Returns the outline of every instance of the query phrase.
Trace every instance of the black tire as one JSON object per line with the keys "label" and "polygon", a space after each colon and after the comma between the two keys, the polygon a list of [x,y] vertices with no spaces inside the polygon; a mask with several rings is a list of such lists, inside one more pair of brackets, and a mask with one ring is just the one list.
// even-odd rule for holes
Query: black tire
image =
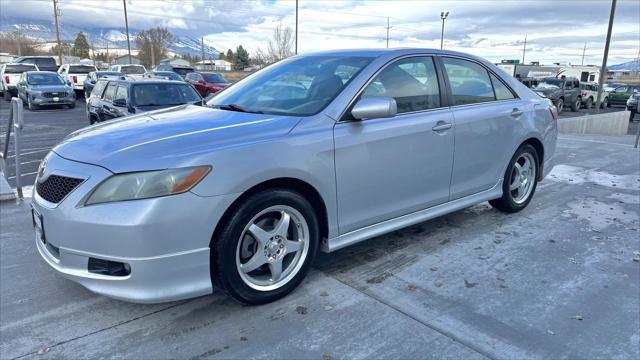
{"label": "black tire", "polygon": [[562,113],[564,105],[564,99],[560,98],[557,102],[556,105],[558,113],[558,114]]}
{"label": "black tire", "polygon": [[[318,250],[320,240],[319,223],[315,210],[309,201],[297,192],[281,188],[276,188],[263,191],[252,195],[232,210],[232,214],[223,224],[216,238],[212,239],[211,250],[211,276],[215,285],[241,303],[253,305],[268,303],[279,299],[287,295],[299,285],[308,272]],[[288,281],[278,288],[268,291],[257,290],[247,285],[240,275],[236,263],[236,251],[245,227],[258,213],[272,206],[287,206],[295,209],[302,215],[307,223],[309,234],[309,245],[307,256],[297,274]]]}
{"label": "black tire", "polygon": [[593,99],[590,97],[589,97],[586,102],[585,107],[587,109],[591,109],[593,106]]}
{"label": "black tire", "polygon": [[608,101],[608,98],[606,98],[606,106],[604,107],[609,108],[611,107],[611,105]]}
{"label": "black tire", "polygon": [[11,99],[12,97],[10,92],[8,91],[4,91],[3,93],[3,97],[5,101],[11,101]]}
{"label": "black tire", "polygon": [[30,111],[33,111],[38,109],[38,106],[32,103],[30,98],[27,93],[27,106]]}
{"label": "black tire", "polygon": [[582,100],[579,96],[571,105],[571,111],[573,112],[578,112],[581,106]]}
{"label": "black tire", "polygon": [[67,105],[69,109],[74,109],[76,106],[75,101],[72,103]]}
{"label": "black tire", "polygon": [[610,106],[608,102],[608,98],[604,98],[606,99],[602,100],[601,104],[601,108],[604,109],[609,107]]}
{"label": "black tire", "polygon": [[[535,193],[540,166],[539,165],[539,159],[536,151],[530,144],[523,144],[516,152],[510,161],[504,176],[503,183],[503,194],[501,198],[488,201],[492,206],[497,209],[504,212],[511,213],[519,212],[528,205]],[[524,153],[528,153],[534,160],[534,165],[535,173],[533,179],[532,188],[526,199],[520,203],[515,202],[512,192],[509,188],[512,181],[512,177],[514,172],[514,167],[516,162]]]}

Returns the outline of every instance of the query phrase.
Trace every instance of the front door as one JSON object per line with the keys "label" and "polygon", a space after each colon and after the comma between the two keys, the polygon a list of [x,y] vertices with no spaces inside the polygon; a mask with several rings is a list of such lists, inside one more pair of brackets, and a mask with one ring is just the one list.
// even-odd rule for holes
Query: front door
{"label": "front door", "polygon": [[390,64],[366,87],[360,97],[385,96],[393,97],[397,103],[398,113],[395,117],[363,120],[348,120],[337,123],[334,129],[336,174],[338,201],[338,223],[342,234],[370,225],[446,202],[448,198],[451,172],[453,161],[453,122],[450,109],[442,107],[439,82],[432,57],[422,56],[405,58]]}

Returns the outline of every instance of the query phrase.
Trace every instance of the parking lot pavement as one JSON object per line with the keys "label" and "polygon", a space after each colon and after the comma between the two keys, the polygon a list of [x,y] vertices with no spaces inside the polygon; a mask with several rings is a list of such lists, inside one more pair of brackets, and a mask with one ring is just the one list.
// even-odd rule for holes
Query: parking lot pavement
{"label": "parking lot pavement", "polygon": [[[74,109],[68,109],[64,106],[44,108],[33,111],[24,108],[24,126],[21,141],[21,161],[22,181],[23,185],[30,185],[34,183],[39,164],[49,150],[71,132],[89,125],[86,117],[84,99],[78,99]],[[0,99],[0,143],[4,144],[10,103]],[[13,153],[13,143],[11,141],[6,175],[11,186],[15,186],[15,167]]]}
{"label": "parking lot pavement", "polygon": [[328,254],[321,254],[303,285],[282,301],[262,306],[244,307],[217,293],[196,299],[156,305],[137,305],[104,298],[58,276],[40,259],[34,246],[28,204],[1,204],[2,224],[0,235],[0,358],[47,357],[208,358],[510,358],[640,358],[640,261],[640,211],[640,151],[632,148],[633,137],[562,135],[558,145],[558,165],[547,179],[541,182],[530,206],[520,213],[508,215],[495,211],[485,203]]}

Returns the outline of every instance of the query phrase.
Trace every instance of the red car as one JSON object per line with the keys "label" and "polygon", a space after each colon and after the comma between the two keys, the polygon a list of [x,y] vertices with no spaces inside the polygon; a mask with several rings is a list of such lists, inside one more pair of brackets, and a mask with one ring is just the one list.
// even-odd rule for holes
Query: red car
{"label": "red car", "polygon": [[211,73],[203,72],[199,73],[193,72],[186,75],[185,80],[192,84],[200,94],[204,97],[217,92],[229,85],[229,82],[225,79],[223,75],[219,73]]}

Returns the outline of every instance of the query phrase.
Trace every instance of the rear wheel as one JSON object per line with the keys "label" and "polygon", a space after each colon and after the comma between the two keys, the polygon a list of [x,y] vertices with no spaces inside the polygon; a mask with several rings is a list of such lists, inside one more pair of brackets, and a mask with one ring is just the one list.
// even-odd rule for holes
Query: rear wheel
{"label": "rear wheel", "polygon": [[523,144],[516,152],[512,158],[505,173],[503,183],[503,194],[501,198],[489,201],[494,208],[502,211],[511,213],[520,211],[527,206],[534,194],[537,184],[537,178],[539,166],[539,161],[536,150],[530,144]]}
{"label": "rear wheel", "polygon": [[591,109],[593,106],[593,99],[590,97],[589,97],[586,102],[585,107],[587,109]]}
{"label": "rear wheel", "polygon": [[234,210],[234,215],[226,221],[217,239],[213,239],[211,257],[212,277],[217,285],[237,300],[247,304],[262,304],[280,299],[295,289],[306,275],[317,252],[319,241],[319,227],[317,217],[311,203],[299,194],[285,189],[271,189],[252,195]]}
{"label": "rear wheel", "polygon": [[571,110],[572,112],[576,112],[580,109],[582,101],[582,100],[579,96],[571,105]]}
{"label": "rear wheel", "polygon": [[562,98],[558,99],[558,100],[556,105],[558,113],[561,113],[563,111],[564,101]]}

